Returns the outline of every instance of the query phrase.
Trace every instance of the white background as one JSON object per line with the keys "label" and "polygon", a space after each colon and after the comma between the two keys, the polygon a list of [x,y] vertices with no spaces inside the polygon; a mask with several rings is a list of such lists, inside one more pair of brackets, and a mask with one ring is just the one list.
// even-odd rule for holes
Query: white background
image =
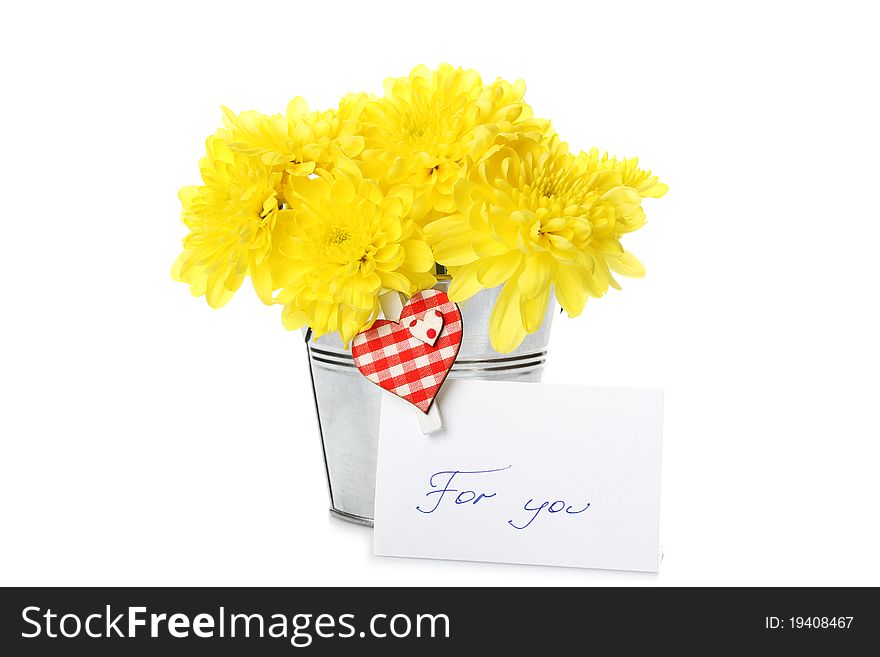
{"label": "white background", "polygon": [[[694,3],[446,2],[432,3],[148,3],[20,3],[5,8],[0,38],[3,63],[0,378],[0,584],[507,585],[880,584],[878,367],[877,250],[880,241],[876,17],[867,3]],[[219,106],[281,112],[290,96],[304,95],[314,107],[332,106],[342,92],[380,91],[382,78],[444,61],[475,68],[487,79],[525,77],[530,101],[575,148],[600,147],[621,155],[638,155],[671,186],[667,197],[646,203],[650,223],[626,242],[648,267],[648,276],[590,304],[582,317],[555,324],[546,381],[665,388],[666,406],[661,526],[665,557],[658,576],[581,570],[373,558],[370,530],[328,518],[324,474],[301,337],[282,328],[278,309],[265,309],[246,288],[222,311],[213,311],[168,276],[182,236],[177,188],[196,182],[204,139],[220,122]]]}

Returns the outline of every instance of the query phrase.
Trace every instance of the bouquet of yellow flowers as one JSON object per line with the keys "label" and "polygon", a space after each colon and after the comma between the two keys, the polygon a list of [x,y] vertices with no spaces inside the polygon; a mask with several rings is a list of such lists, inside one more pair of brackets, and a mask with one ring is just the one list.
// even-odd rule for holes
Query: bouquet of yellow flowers
{"label": "bouquet of yellow flowers", "polygon": [[552,292],[570,317],[581,314],[589,297],[600,297],[617,284],[613,274],[634,277],[645,275],[641,263],[621,246],[621,237],[645,224],[642,198],[662,196],[668,188],[649,172],[639,169],[637,159],[617,159],[595,150],[573,154],[545,119],[536,118],[524,100],[525,84],[500,80],[485,85],[476,71],[443,65],[434,71],[419,65],[406,77],[385,80],[385,95],[348,94],[334,110],[310,111],[303,98],[292,99],[283,115],[223,110],[223,128],[207,139],[207,153],[200,163],[202,184],[181,189],[182,219],[189,230],[172,273],[216,309],[228,302],[247,276],[264,304],[283,304],[282,321],[289,330],[309,326],[315,337],[337,331],[345,344],[379,317],[379,296],[391,290],[410,295],[434,285],[438,271],[449,272],[451,301],[464,301],[483,289],[503,286],[490,315],[490,338],[495,351],[512,352],[528,334],[538,331]]}

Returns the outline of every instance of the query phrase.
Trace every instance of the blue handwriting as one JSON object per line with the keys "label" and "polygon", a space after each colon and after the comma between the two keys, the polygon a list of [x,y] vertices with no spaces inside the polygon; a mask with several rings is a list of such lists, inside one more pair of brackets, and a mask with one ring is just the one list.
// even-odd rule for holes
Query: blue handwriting
{"label": "blue handwriting", "polygon": [[[447,493],[459,493],[454,498],[455,505],[470,504],[474,505],[485,499],[495,497],[497,493],[481,492],[477,494],[476,490],[452,488],[453,480],[459,475],[482,475],[507,470],[513,466],[509,465],[502,468],[475,471],[453,470],[440,471],[432,474],[429,480],[429,485],[434,489],[426,493],[426,498],[436,494],[434,506],[428,510],[416,505],[416,509],[422,513],[429,514],[436,512]],[[437,478],[446,478],[441,489],[439,483],[434,483]]]}
{"label": "blue handwriting", "polygon": [[565,501],[561,500],[557,500],[553,502],[545,501],[539,506],[529,506],[535,504],[534,497],[524,504],[523,509],[528,512],[535,512],[525,525],[519,526],[512,521],[514,520],[508,520],[509,525],[518,530],[524,530],[530,526],[542,511],[546,508],[548,513],[555,514],[563,511],[567,514],[573,515],[582,513],[590,507],[590,503],[579,510],[573,510],[572,505],[566,505]]}

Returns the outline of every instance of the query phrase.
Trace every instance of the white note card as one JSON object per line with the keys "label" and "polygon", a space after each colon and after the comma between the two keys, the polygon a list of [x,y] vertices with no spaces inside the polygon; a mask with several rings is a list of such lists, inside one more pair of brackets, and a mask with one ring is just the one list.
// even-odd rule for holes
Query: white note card
{"label": "white note card", "polygon": [[413,406],[389,394],[382,394],[375,513],[374,551],[375,555],[532,564],[656,572],[659,564],[659,505],[663,394],[661,390],[458,380],[446,381],[437,400],[443,410],[444,430],[423,436]]}

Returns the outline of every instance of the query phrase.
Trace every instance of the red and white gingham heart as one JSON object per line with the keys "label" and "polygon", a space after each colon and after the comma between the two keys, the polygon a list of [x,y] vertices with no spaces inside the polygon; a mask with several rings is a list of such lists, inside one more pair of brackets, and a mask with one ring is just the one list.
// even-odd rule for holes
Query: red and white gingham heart
{"label": "red and white gingham heart", "polygon": [[[445,293],[439,290],[429,289],[415,294],[404,306],[398,322],[378,319],[371,328],[356,335],[352,343],[352,354],[357,367],[369,380],[418,407],[423,413],[427,414],[459,351],[462,335],[461,315],[456,305],[450,301]],[[433,346],[418,339],[410,331],[409,325],[412,320],[422,318],[426,311],[438,309],[443,317],[442,328]]]}

